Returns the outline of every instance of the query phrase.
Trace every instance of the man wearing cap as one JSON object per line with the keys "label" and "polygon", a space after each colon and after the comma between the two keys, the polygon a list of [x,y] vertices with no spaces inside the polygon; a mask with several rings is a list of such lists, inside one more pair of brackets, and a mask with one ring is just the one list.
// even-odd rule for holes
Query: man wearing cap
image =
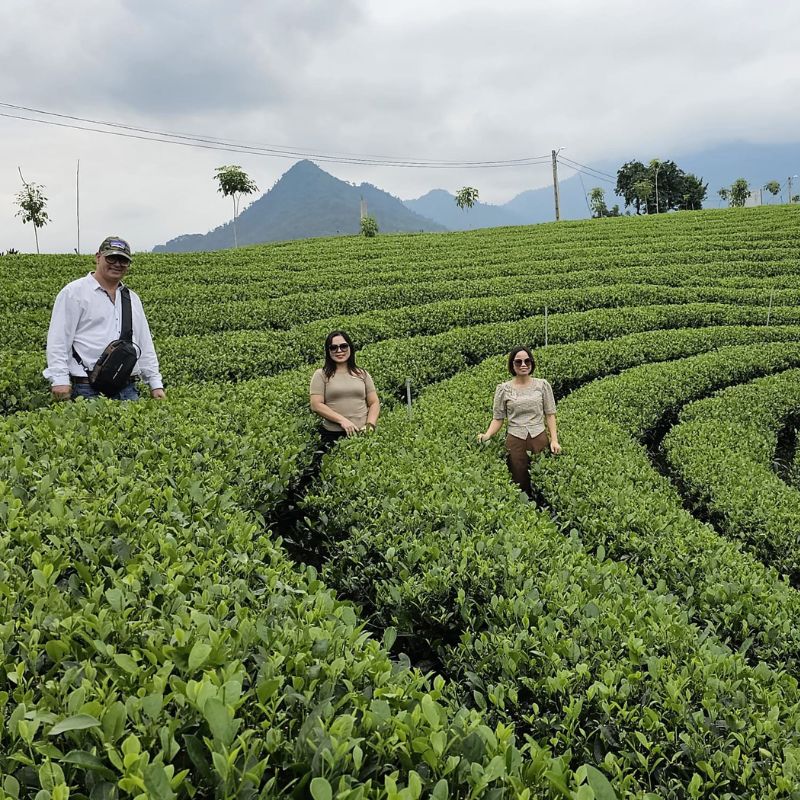
{"label": "man wearing cap", "polygon": [[[47,368],[43,374],[50,381],[53,398],[60,400],[99,396],[89,384],[87,374],[109,343],[120,338],[122,327],[122,293],[119,289],[131,263],[130,247],[126,241],[116,236],[109,236],[101,244],[95,257],[95,271],[66,285],[57,295],[52,312],[47,342]],[[139,396],[135,384],[139,378],[148,384],[152,398],[163,399],[165,395],[157,357],[140,298],[130,289],[133,341],[141,351],[129,383],[112,397],[121,400],[137,400]]]}

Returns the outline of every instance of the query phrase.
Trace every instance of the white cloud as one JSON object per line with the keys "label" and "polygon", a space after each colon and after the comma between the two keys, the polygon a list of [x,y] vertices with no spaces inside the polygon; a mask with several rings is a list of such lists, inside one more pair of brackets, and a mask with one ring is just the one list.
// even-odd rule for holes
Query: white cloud
{"label": "white cloud", "polygon": [[[70,4],[5,0],[0,11],[0,101],[160,130],[179,131],[328,152],[444,159],[501,159],[546,154],[557,146],[582,163],[665,156],[731,141],[788,142],[800,140],[798,46],[800,4],[789,0],[758,4],[737,0],[644,4],[630,0],[496,3],[473,0],[392,4],[376,0],[327,3],[322,0],[224,3],[214,0],[74,0]],[[293,161],[170,146],[0,118],[0,247],[32,248],[33,232],[13,216],[19,163],[28,179],[46,184],[52,221],[41,236],[45,250],[71,250],[75,245],[75,160],[81,158],[82,250],[92,249],[110,231],[120,232],[142,250],[181,233],[204,232],[229,218],[228,203],[215,192],[212,170],[221,163],[240,163],[265,191]],[[548,183],[548,165],[517,170],[408,170],[320,163],[343,180],[369,181],[401,197],[414,197],[434,187],[480,186],[482,200],[502,202],[525,189]]]}

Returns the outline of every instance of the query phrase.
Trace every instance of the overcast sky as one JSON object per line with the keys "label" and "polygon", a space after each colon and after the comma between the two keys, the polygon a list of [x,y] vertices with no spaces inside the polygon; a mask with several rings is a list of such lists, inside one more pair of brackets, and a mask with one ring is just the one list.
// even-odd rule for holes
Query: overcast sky
{"label": "overcast sky", "polygon": [[[577,162],[593,164],[671,156],[737,140],[758,143],[800,143],[800,8],[799,0],[673,0],[656,3],[627,0],[480,1],[476,0],[239,0],[1,0],[0,11],[0,103],[148,129],[327,154],[379,155],[400,159],[499,160],[548,155],[555,147]],[[240,164],[265,192],[297,159],[209,150],[100,134],[0,116],[0,249],[33,250],[33,229],[14,216],[20,166],[26,180],[45,184],[51,222],[40,234],[42,251],[61,252],[76,248],[76,162],[80,159],[81,252],[90,253],[107,233],[124,234],[139,251],[184,233],[204,233],[231,218],[230,201],[217,193],[212,171],[221,164]],[[439,170],[319,162],[320,166],[345,181],[368,181],[406,200],[434,188],[478,187],[482,201],[500,203],[552,180],[549,165],[522,168]],[[79,124],[73,121],[0,107],[0,113]]]}

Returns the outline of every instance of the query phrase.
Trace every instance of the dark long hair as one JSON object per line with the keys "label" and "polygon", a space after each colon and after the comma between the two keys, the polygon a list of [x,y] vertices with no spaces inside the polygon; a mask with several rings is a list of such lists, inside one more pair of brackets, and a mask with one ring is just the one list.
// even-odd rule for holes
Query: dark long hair
{"label": "dark long hair", "polygon": [[512,376],[516,376],[513,362],[519,353],[525,352],[531,360],[531,370],[530,375],[532,376],[536,366],[536,362],[530,349],[524,345],[520,345],[513,348],[510,353],[508,359],[508,371]]}
{"label": "dark long hair", "polygon": [[358,377],[362,377],[362,370],[357,367],[355,359],[355,348],[351,339],[347,333],[339,329],[328,334],[325,341],[325,360],[323,370],[326,379],[330,379],[335,373],[337,368],[337,364],[331,357],[329,348],[334,338],[338,336],[343,338],[349,346],[349,355],[346,363],[350,374]]}

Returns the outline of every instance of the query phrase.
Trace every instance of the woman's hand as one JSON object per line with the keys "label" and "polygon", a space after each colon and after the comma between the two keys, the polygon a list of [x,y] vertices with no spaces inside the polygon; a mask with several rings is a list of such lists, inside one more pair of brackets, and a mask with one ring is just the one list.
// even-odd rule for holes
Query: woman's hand
{"label": "woman's hand", "polygon": [[479,443],[483,443],[489,440],[491,437],[489,436],[485,433],[480,433],[478,434],[477,435],[477,440]]}
{"label": "woman's hand", "polygon": [[358,432],[358,428],[349,419],[343,418],[341,422],[339,423],[348,437],[354,435]]}
{"label": "woman's hand", "polygon": [[550,443],[550,450],[552,454],[556,455],[561,453],[562,449],[557,439],[553,439]]}

